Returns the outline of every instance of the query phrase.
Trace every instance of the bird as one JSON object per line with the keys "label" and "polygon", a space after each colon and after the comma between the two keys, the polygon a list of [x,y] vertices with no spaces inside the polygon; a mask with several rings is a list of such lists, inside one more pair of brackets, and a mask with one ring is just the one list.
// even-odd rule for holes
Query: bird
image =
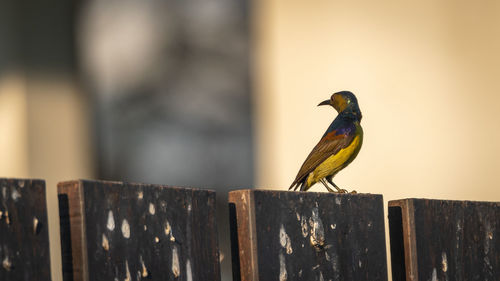
{"label": "bird", "polygon": [[[307,157],[301,167],[295,179],[288,190],[294,190],[306,191],[317,182],[321,182],[329,192],[347,193],[347,190],[339,188],[332,180],[334,176],[352,162],[358,154],[361,148],[363,141],[363,130],[360,124],[362,117],[356,96],[351,91],[342,91],[332,94],[331,98],[318,104],[317,106],[330,105],[339,113],[325,132],[320,140]],[[329,183],[335,190],[328,186]],[[356,191],[351,192],[356,194]]]}

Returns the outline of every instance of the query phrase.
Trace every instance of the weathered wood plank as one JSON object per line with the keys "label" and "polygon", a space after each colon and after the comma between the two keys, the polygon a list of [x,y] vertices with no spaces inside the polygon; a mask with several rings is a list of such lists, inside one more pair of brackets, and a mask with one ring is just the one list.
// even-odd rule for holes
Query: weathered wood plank
{"label": "weathered wood plank", "polygon": [[231,220],[232,228],[238,232],[232,236],[239,242],[233,241],[233,258],[237,256],[240,267],[240,276],[234,276],[240,280],[248,281],[281,280],[387,280],[387,274],[383,204],[382,195],[358,194],[343,194],[255,190],[238,190],[229,193],[230,209],[237,220]]}
{"label": "weathered wood plank", "polygon": [[50,261],[50,249],[47,218],[45,182],[41,180],[17,179],[0,179],[0,186],[1,190],[0,197],[0,259],[1,264],[0,269],[0,280],[17,280],[44,281],[51,280]]}
{"label": "weathered wood plank", "polygon": [[[71,232],[71,242],[62,240],[63,256],[72,258],[63,261],[65,280],[97,281],[102,280],[220,280],[219,257],[216,232],[215,215],[215,192],[206,190],[169,187],[165,186],[114,182],[80,180],[76,181],[59,183],[60,204],[68,207],[65,215],[61,211],[61,234]],[[69,222],[64,225],[64,215]]]}
{"label": "weathered wood plank", "polygon": [[[399,270],[399,272],[393,272],[393,277],[406,275],[406,280],[500,280],[500,202],[484,202],[414,199],[404,199],[389,202],[389,214],[391,234],[397,232],[401,234],[398,239],[394,238],[394,244],[391,236],[391,249],[393,269]],[[396,253],[401,251],[399,244],[403,246],[404,255]],[[405,273],[400,272],[403,267]],[[404,256],[404,260],[400,259]]]}

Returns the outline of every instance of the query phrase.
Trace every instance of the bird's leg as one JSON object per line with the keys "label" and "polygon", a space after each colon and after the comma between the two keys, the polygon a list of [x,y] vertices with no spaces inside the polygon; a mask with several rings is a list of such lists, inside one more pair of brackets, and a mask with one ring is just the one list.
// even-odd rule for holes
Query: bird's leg
{"label": "bird's leg", "polygon": [[320,181],[326,188],[329,192],[331,192],[335,193],[335,191],[328,186],[324,179],[320,179]]}
{"label": "bird's leg", "polygon": [[336,189],[338,193],[348,193],[348,191],[344,189],[339,188],[332,180],[332,176],[330,176],[325,178],[328,182],[329,183]]}

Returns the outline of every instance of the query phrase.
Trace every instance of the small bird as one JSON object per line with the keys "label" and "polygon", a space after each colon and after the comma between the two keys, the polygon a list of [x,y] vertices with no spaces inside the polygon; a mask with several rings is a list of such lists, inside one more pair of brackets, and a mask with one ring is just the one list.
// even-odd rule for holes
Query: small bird
{"label": "small bird", "polygon": [[[319,181],[324,185],[329,192],[347,193],[347,190],[339,188],[332,180],[335,175],[353,161],[359,152],[361,148],[363,140],[363,131],[360,123],[362,115],[358,105],[357,99],[354,94],[348,91],[342,91],[333,94],[330,99],[322,102],[317,106],[330,105],[339,113],[328,128],[317,145],[313,149],[302,165],[295,179],[288,190],[295,190],[306,191],[313,185]],[[329,187],[327,182],[334,187],[336,191]]]}

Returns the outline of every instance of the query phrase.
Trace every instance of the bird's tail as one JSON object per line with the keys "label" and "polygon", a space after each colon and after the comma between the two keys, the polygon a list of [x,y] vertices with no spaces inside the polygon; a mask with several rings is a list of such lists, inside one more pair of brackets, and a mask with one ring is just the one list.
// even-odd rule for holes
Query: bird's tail
{"label": "bird's tail", "polygon": [[288,190],[289,190],[298,191],[296,190],[302,191],[306,191],[307,189],[305,182],[307,182],[304,180],[302,181],[294,181],[291,185]]}

